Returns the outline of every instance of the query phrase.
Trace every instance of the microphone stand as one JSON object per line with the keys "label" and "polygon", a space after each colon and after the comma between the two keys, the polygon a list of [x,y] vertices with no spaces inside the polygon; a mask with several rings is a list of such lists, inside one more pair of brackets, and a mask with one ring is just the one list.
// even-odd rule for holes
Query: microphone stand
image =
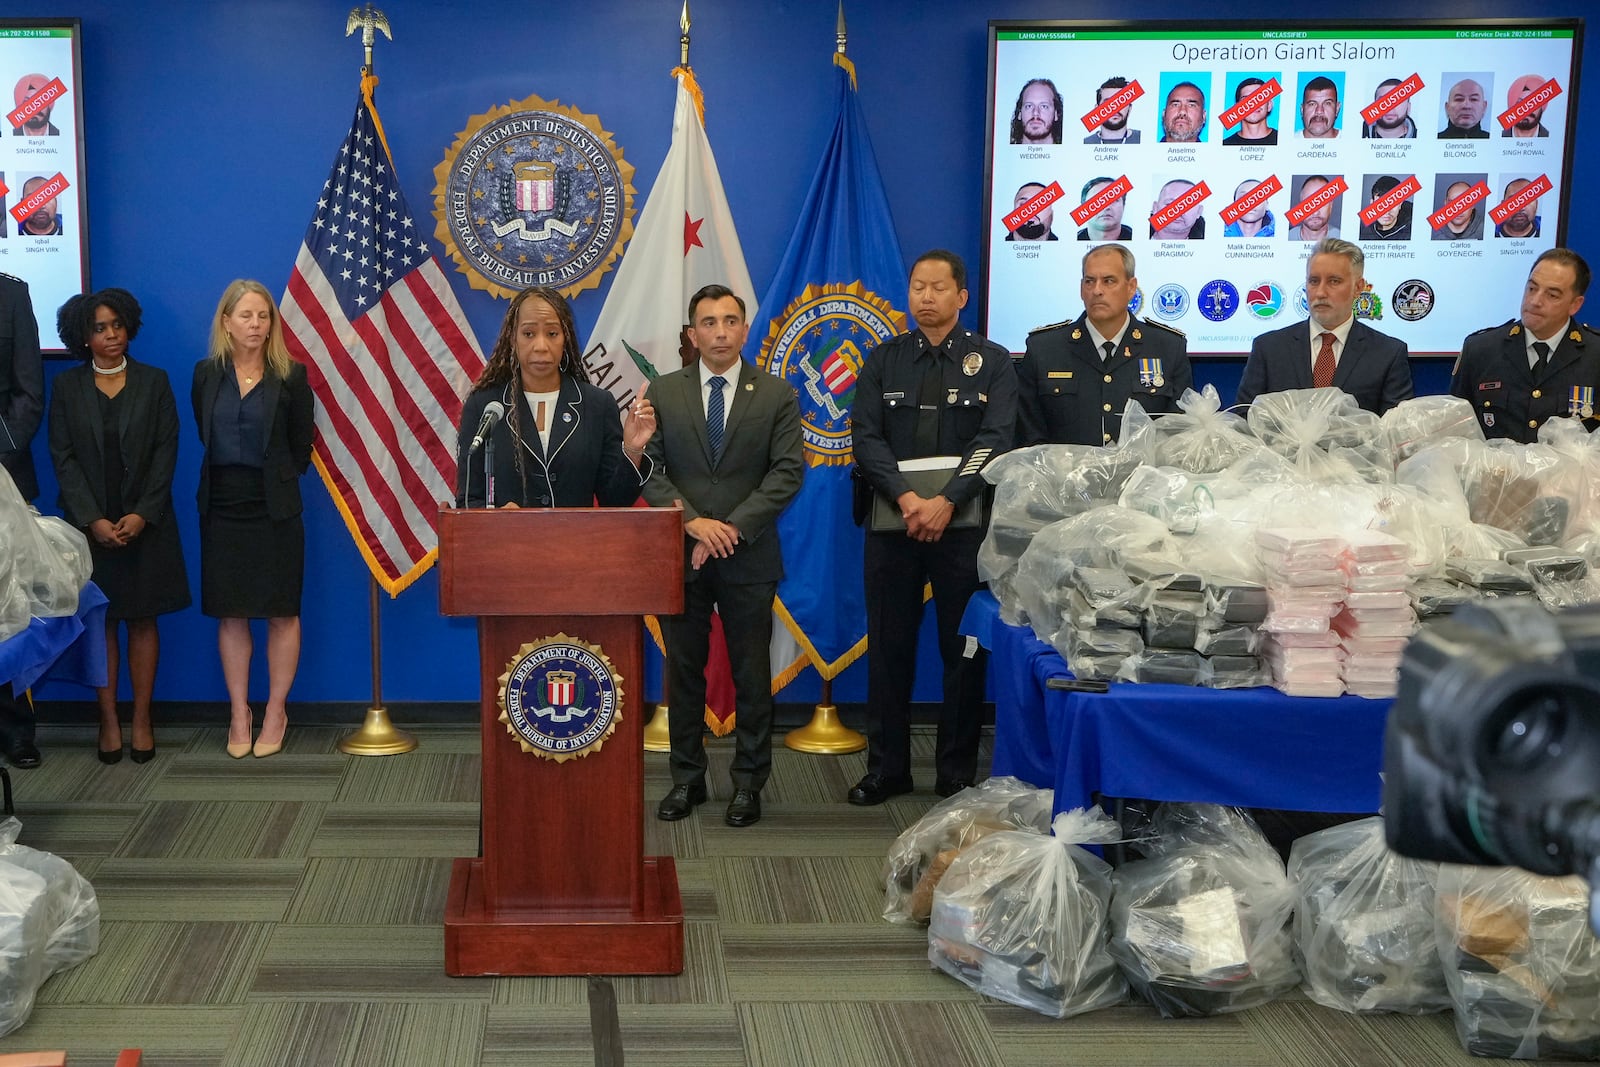
{"label": "microphone stand", "polygon": [[491,509],[495,507],[494,457],[494,439],[491,427],[490,433],[485,438],[484,447],[485,507]]}

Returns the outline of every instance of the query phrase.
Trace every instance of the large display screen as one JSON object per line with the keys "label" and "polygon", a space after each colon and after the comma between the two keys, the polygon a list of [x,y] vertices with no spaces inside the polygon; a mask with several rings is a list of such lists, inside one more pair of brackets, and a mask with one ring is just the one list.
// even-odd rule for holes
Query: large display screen
{"label": "large display screen", "polygon": [[989,148],[982,303],[986,335],[1019,353],[1031,328],[1078,316],[1082,255],[1096,243],[1120,240],[1137,258],[1136,312],[1184,331],[1192,354],[1246,353],[1255,337],[1306,316],[1304,283],[1306,250],[1320,237],[1343,237],[1362,246],[1368,290],[1357,299],[1356,314],[1423,354],[1458,352],[1464,335],[1502,310],[1512,314],[1532,260],[1565,238],[1582,24],[1568,21],[1229,24],[990,22]]}
{"label": "large display screen", "polygon": [[83,154],[79,22],[75,19],[0,19],[0,190],[0,270],[28,281],[43,349],[59,351],[62,347],[55,329],[55,310],[69,297],[87,290],[88,238]]}

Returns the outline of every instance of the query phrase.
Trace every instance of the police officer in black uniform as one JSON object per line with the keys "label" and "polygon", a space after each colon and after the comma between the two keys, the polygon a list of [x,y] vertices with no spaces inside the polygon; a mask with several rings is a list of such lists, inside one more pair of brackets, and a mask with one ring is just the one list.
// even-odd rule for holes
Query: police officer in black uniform
{"label": "police officer in black uniform", "polygon": [[1590,432],[1600,423],[1595,417],[1600,406],[1600,332],[1575,321],[1591,278],[1591,269],[1582,257],[1567,248],[1554,248],[1541,253],[1532,268],[1523,295],[1520,318],[1468,335],[1453,371],[1450,393],[1470,401],[1486,437],[1529,443],[1537,441],[1539,425],[1553,417],[1580,417]]}
{"label": "police officer in black uniform", "polygon": [[1138,289],[1134,256],[1123,244],[1099,245],[1084,256],[1081,295],[1085,310],[1078,319],[1035,329],[1027,338],[1025,355],[1017,366],[1019,393],[1018,444],[1061,443],[1108,445],[1119,439],[1122,413],[1130,397],[1151,414],[1176,412],[1178,400],[1193,383],[1184,334],[1170,327],[1134,317],[1127,310]]}
{"label": "police officer in black uniform", "polygon": [[[987,654],[978,649],[968,655],[957,628],[970,596],[981,587],[975,562],[988,519],[982,467],[1012,445],[1018,387],[1008,351],[959,325],[958,316],[968,297],[965,265],[954,253],[935,249],[918,258],[910,275],[909,306],[919,328],[878,345],[868,356],[859,375],[852,414],[854,452],[859,472],[884,506],[892,504],[904,521],[904,529],[866,532],[864,571],[868,642],[868,772],[848,794],[850,804],[874,805],[911,790],[909,716],[924,586],[932,582],[944,674],[936,753],[936,793],[947,797],[975,781]],[[912,489],[900,461],[946,456],[952,464],[937,490],[924,496]],[[964,526],[976,510],[977,522]]]}
{"label": "police officer in black uniform", "polygon": [[[0,273],[0,463],[11,475],[23,497],[31,501],[39,492],[31,450],[31,442],[40,425],[44,409],[44,382],[37,324],[27,284],[12,275]],[[19,699],[8,682],[0,685],[0,743],[11,765],[26,769],[39,766],[41,759],[35,740],[35,717],[25,698]]]}

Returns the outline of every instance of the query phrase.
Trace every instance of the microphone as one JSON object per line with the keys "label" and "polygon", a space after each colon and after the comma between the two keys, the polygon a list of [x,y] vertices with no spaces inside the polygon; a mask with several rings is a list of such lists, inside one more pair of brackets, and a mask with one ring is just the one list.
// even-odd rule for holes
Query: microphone
{"label": "microphone", "polygon": [[474,438],[471,443],[469,454],[474,454],[482,448],[488,435],[496,424],[503,418],[505,409],[503,403],[496,401],[490,401],[485,407]]}

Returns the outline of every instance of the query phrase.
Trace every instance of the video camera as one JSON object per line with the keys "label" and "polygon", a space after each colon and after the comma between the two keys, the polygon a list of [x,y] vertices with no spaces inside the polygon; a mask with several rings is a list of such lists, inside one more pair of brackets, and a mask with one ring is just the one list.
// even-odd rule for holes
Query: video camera
{"label": "video camera", "polygon": [[1465,606],[1448,620],[1423,629],[1410,641],[1402,665],[1398,693],[1387,724],[1383,797],[1388,844],[1397,852],[1417,858],[1476,865],[1514,865],[1542,875],[1582,874],[1590,882],[1590,925],[1600,936],[1600,604],[1552,614],[1531,599],[1498,599]]}

